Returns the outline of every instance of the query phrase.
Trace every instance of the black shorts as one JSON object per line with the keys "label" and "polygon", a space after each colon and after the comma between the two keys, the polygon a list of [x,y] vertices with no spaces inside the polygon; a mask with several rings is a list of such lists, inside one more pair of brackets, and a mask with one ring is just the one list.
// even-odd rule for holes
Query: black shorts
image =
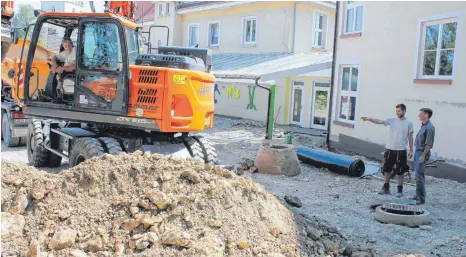
{"label": "black shorts", "polygon": [[397,175],[401,175],[409,171],[409,167],[407,163],[408,158],[407,157],[407,151],[405,150],[398,151],[394,150],[388,150],[387,148],[384,155],[385,161],[383,165],[383,173],[387,172],[391,174],[393,170]]}

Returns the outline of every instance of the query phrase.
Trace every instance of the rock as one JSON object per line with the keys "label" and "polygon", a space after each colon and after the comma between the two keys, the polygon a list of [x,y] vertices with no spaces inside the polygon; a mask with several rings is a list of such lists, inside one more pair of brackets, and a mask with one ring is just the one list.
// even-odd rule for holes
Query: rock
{"label": "rock", "polygon": [[285,201],[291,206],[300,208],[301,206],[302,208],[302,203],[300,199],[298,197],[292,196],[288,196],[288,195],[284,197]]}
{"label": "rock", "polygon": [[221,228],[223,225],[223,223],[221,221],[217,220],[210,220],[206,223],[211,227],[217,228]]}
{"label": "rock", "polygon": [[55,233],[52,239],[49,243],[48,247],[52,250],[59,250],[71,247],[74,245],[76,238],[77,232],[71,229],[66,228],[58,231]]}
{"label": "rock", "polygon": [[422,225],[418,227],[421,229],[424,230],[432,230],[432,227],[427,225]]}
{"label": "rock", "polygon": [[116,243],[115,246],[115,251],[114,256],[122,256],[124,253],[125,248],[124,244],[120,243]]}
{"label": "rock", "polygon": [[84,243],[82,248],[86,250],[86,251],[95,252],[101,251],[103,248],[103,244],[102,240],[100,236],[97,236],[93,238]]}
{"label": "rock", "polygon": [[308,238],[309,237],[311,237],[311,239],[316,240],[317,240],[322,237],[323,234],[321,230],[315,228],[310,226],[307,226],[306,230]]}
{"label": "rock", "polygon": [[70,217],[71,215],[67,210],[63,210],[58,213],[58,217],[61,219],[66,219]]}
{"label": "rock", "polygon": [[33,187],[31,188],[30,193],[29,193],[31,197],[37,200],[44,198],[46,191],[45,187],[42,184],[42,183],[35,181],[37,182],[33,183]]}
{"label": "rock", "polygon": [[274,227],[270,230],[270,234],[277,238],[278,238],[279,234],[280,234],[280,230],[278,228]]}
{"label": "rock", "polygon": [[169,172],[163,172],[160,178],[163,182],[164,182],[168,181],[172,179],[172,174]]}
{"label": "rock", "polygon": [[15,237],[22,235],[24,226],[25,226],[25,220],[24,216],[20,215],[13,215],[9,213],[5,212],[1,212],[1,237],[2,243],[5,242],[9,241]]}
{"label": "rock", "polygon": [[145,239],[154,244],[158,242],[159,241],[159,237],[158,237],[157,233],[153,232],[147,232],[144,236]]}
{"label": "rock", "polygon": [[334,254],[332,255],[338,255],[338,254],[340,250],[339,245],[335,243],[328,239],[325,239],[322,241],[325,248],[325,252],[329,253],[329,252]]}
{"label": "rock", "polygon": [[356,251],[358,252],[354,252],[351,256],[352,257],[373,257],[371,253],[364,251]]}
{"label": "rock", "polygon": [[246,165],[248,169],[254,167],[254,161],[250,159],[246,159],[245,162]]}
{"label": "rock", "polygon": [[149,247],[150,243],[147,241],[143,239],[140,239],[136,241],[136,249],[141,250],[147,249]]}
{"label": "rock", "polygon": [[181,173],[181,177],[189,181],[194,184],[200,183],[201,179],[199,175],[195,170],[191,169],[187,169]]}
{"label": "rock", "polygon": [[121,225],[121,228],[125,230],[133,230],[141,224],[141,222],[140,220],[132,219],[127,219],[129,220],[125,220]]}
{"label": "rock", "polygon": [[167,209],[170,204],[170,200],[164,193],[157,190],[152,190],[148,192],[146,192],[147,197],[161,210],[163,210]]}
{"label": "rock", "polygon": [[353,246],[349,245],[344,249],[343,254],[343,256],[352,256],[352,254],[354,250]]}
{"label": "rock", "polygon": [[167,232],[163,234],[161,240],[162,244],[167,245],[173,245],[182,247],[186,248],[190,248],[191,244],[190,240],[191,238],[189,234],[185,232],[175,231],[170,231],[172,232]]}
{"label": "rock", "polygon": [[130,208],[130,212],[133,217],[135,217],[136,214],[139,213],[139,207],[135,206],[131,207]]}
{"label": "rock", "polygon": [[198,248],[202,249],[202,256],[224,256],[225,244],[221,239],[211,236],[206,236],[198,240],[196,248]]}
{"label": "rock", "polygon": [[87,257],[88,255],[84,252],[80,250],[76,249],[70,251],[70,255],[74,257]]}
{"label": "rock", "polygon": [[248,247],[248,243],[245,241],[241,241],[237,243],[237,247],[240,249],[244,249]]}
{"label": "rock", "polygon": [[33,239],[30,244],[27,254],[27,257],[39,257],[40,255],[40,247],[39,242],[35,239]]}
{"label": "rock", "polygon": [[[25,210],[28,205],[28,201],[27,196],[25,193],[20,194],[19,192],[13,199],[5,204],[5,209],[12,214],[23,214]],[[4,209],[3,207],[2,205],[2,209]]]}
{"label": "rock", "polygon": [[163,218],[159,216],[143,216],[141,220],[141,223],[147,228],[148,228],[162,222],[163,220]]}

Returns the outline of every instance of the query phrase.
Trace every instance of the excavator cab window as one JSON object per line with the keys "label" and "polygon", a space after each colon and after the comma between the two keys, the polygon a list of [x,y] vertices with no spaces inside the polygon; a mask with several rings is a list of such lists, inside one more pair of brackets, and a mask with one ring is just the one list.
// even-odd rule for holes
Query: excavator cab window
{"label": "excavator cab window", "polygon": [[127,43],[128,53],[128,60],[130,65],[134,65],[136,61],[137,56],[140,54],[139,49],[139,36],[137,32],[137,31],[127,28],[125,28],[125,34]]}

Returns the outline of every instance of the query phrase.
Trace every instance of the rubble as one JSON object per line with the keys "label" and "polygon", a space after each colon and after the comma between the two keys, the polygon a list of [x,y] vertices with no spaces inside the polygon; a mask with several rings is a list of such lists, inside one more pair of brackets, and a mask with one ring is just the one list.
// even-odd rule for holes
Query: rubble
{"label": "rubble", "polygon": [[[224,256],[232,252],[235,257],[271,254],[290,256],[301,256],[300,237],[294,219],[294,214],[277,198],[258,186],[248,177],[241,177],[228,170],[210,165],[191,159],[182,159],[122,153],[117,156],[91,159],[75,167],[56,174],[44,173],[26,165],[2,161],[2,256],[40,256],[213,256]],[[322,250],[332,247],[340,241],[322,244]]]}

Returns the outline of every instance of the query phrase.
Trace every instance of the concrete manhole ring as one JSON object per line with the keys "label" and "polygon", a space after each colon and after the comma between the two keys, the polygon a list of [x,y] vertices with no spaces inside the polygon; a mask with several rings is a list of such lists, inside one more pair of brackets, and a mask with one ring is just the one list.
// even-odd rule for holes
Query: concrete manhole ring
{"label": "concrete manhole ring", "polygon": [[375,219],[383,223],[387,223],[407,226],[410,227],[417,227],[417,226],[430,224],[430,220],[431,216],[427,210],[422,210],[422,213],[412,214],[403,214],[390,212],[382,206],[377,206],[375,213]]}

